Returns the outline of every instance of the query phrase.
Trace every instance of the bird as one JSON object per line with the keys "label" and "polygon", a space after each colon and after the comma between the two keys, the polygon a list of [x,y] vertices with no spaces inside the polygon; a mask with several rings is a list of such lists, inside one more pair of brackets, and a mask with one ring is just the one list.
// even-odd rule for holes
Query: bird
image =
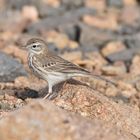
{"label": "bird", "polygon": [[28,40],[25,46],[28,50],[28,63],[29,67],[33,72],[35,75],[48,82],[48,92],[46,96],[42,99],[52,99],[57,96],[56,93],[53,93],[53,86],[57,84],[65,81],[74,77],[92,77],[101,80],[103,80],[112,84],[115,85],[114,81],[109,80],[101,76],[92,74],[92,73],[85,69],[67,60],[66,60],[52,52],[48,50],[49,46],[49,43],[40,38],[32,38]]}

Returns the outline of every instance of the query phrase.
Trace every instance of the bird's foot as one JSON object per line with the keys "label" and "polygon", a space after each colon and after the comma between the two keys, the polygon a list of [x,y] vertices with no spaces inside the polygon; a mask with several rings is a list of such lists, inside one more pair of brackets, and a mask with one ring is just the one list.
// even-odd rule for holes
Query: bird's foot
{"label": "bird's foot", "polygon": [[47,99],[52,100],[57,97],[58,93],[56,92],[52,92],[54,93],[49,93],[43,98],[44,100]]}

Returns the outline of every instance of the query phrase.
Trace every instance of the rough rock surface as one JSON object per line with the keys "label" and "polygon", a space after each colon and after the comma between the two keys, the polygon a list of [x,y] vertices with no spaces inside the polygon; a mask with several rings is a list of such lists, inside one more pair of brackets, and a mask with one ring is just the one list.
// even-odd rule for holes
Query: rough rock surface
{"label": "rough rock surface", "polygon": [[124,104],[121,104],[113,102],[111,99],[109,99],[98,92],[93,90],[92,88],[82,85],[79,83],[73,81],[72,84],[68,85],[65,86],[58,98],[55,99],[55,104],[67,110],[81,114],[83,116],[91,118],[97,118],[104,121],[105,123],[109,123],[114,125],[119,128],[119,129],[124,130],[134,135],[139,138],[140,138],[140,113],[136,110],[133,108]]}
{"label": "rough rock surface", "polygon": [[62,109],[60,109],[55,106],[51,103],[46,101],[39,100],[37,101],[33,101],[27,106],[22,109],[17,111],[12,114],[8,115],[7,118],[1,120],[0,123],[0,132],[1,140],[20,140],[18,139],[25,140],[29,139],[40,140],[44,140],[48,139],[55,140],[86,140],[106,140],[110,139],[112,140],[116,140],[120,139],[121,140],[125,139],[130,140],[137,140],[134,136],[124,131],[119,131],[117,128],[110,125],[109,130],[107,125],[105,126],[103,122],[98,120],[92,120],[86,119],[81,116],[77,115],[73,113],[67,112]]}

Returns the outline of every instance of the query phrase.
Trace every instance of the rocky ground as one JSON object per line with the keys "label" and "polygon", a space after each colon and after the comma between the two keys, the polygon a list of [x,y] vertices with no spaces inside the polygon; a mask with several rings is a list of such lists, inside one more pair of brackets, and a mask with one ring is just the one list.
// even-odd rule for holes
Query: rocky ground
{"label": "rocky ground", "polygon": [[[0,140],[47,140],[101,140],[140,140],[140,49],[140,4],[139,0],[39,0],[0,0],[0,89]],[[55,99],[50,101],[41,99],[47,94],[47,83],[32,74],[28,67],[27,60],[27,51],[23,48],[28,39],[36,36],[40,37],[49,42],[54,44],[48,47],[52,51],[58,54],[62,57],[90,71],[94,74],[101,75],[116,82],[115,86],[101,80],[90,78],[78,78],[59,84],[54,87],[54,91],[59,93]]]}

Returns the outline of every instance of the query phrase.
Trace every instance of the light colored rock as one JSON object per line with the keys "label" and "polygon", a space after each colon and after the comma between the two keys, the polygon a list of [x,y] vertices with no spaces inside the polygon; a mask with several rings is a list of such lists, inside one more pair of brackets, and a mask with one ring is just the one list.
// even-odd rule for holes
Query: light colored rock
{"label": "light colored rock", "polygon": [[48,4],[46,5],[56,8],[60,6],[61,0],[43,0],[44,4]]}
{"label": "light colored rock", "polygon": [[51,103],[40,100],[36,101],[33,101],[27,106],[23,109],[16,112],[8,116],[4,119],[0,120],[0,132],[1,140],[18,140],[20,139],[25,140],[29,139],[38,140],[47,140],[45,139],[54,140],[94,140],[109,140],[107,139],[116,140],[121,140],[125,139],[130,140],[136,140],[136,138],[132,135],[124,131],[120,131],[115,127],[111,125],[106,126],[103,122],[96,119],[94,120],[90,120],[82,117],[76,114],[67,112],[63,110],[58,108]]}
{"label": "light colored rock", "polygon": [[139,75],[140,73],[140,68],[139,70],[140,66],[140,56],[139,55],[135,55],[133,58],[132,63],[130,67],[130,73],[132,73],[134,75]]}
{"label": "light colored rock", "polygon": [[70,40],[68,44],[69,47],[73,49],[74,49],[78,48],[79,44],[75,41]]}
{"label": "light colored rock", "polygon": [[8,54],[20,59],[22,63],[28,64],[27,63],[27,51],[22,49],[15,45],[10,45],[2,49],[2,51]]}
{"label": "light colored rock", "polygon": [[118,95],[119,91],[118,89],[112,86],[111,88],[111,86],[107,88],[105,92],[105,96],[106,95],[109,97],[114,97]]}
{"label": "light colored rock", "polygon": [[120,75],[125,74],[127,70],[126,71],[126,67],[124,63],[122,62],[116,62],[116,64],[112,65],[108,65],[104,66],[101,68],[102,72],[106,75]]}
{"label": "light colored rock", "polygon": [[107,62],[103,56],[98,52],[89,52],[84,55],[88,58],[86,59],[91,59],[89,60],[93,61],[94,64],[95,62],[95,67],[102,67],[102,66],[107,64]]}
{"label": "light colored rock", "polygon": [[125,97],[129,98],[137,93],[137,92],[133,85],[126,83],[125,83],[121,81],[119,81],[118,84],[118,86],[120,90],[122,95]]}
{"label": "light colored rock", "polygon": [[135,6],[137,3],[137,1],[135,0],[123,0],[126,7],[129,6]]}
{"label": "light colored rock", "polygon": [[24,6],[22,10],[22,15],[24,19],[28,20],[33,21],[33,22],[38,20],[38,12],[36,8],[37,7],[31,6]]}
{"label": "light colored rock", "polygon": [[75,48],[77,48],[79,46],[78,43],[77,43],[74,41],[70,40],[66,34],[61,33],[54,31],[51,31],[47,32],[45,36],[47,36],[46,39],[48,42],[55,43],[58,48],[62,49],[66,47]]}
{"label": "light colored rock", "polygon": [[105,56],[107,56],[111,54],[116,53],[125,49],[126,49],[126,47],[123,43],[118,41],[119,42],[110,42],[102,48],[101,53]]}
{"label": "light colored rock", "polygon": [[87,15],[83,16],[83,22],[91,26],[96,27],[101,29],[105,29],[116,30],[118,29],[117,16],[112,14],[102,14],[104,15],[95,16]]}
{"label": "light colored rock", "polygon": [[75,61],[80,60],[81,60],[82,56],[82,53],[80,51],[76,51],[74,52],[65,52],[65,53],[61,55],[61,57],[67,60],[75,63]]}
{"label": "light colored rock", "polygon": [[136,88],[140,93],[140,81],[139,79],[136,83]]}
{"label": "light colored rock", "polygon": [[134,135],[138,138],[140,138],[140,125],[139,127],[140,119],[140,115],[138,111],[133,108],[130,107],[124,104],[118,104],[109,99],[98,92],[88,87],[82,83],[81,84],[75,81],[69,81],[69,84],[67,84],[64,86],[63,87],[63,91],[61,88],[61,92],[59,92],[57,88],[55,90],[60,93],[59,95],[54,101],[56,105],[60,106],[62,108],[70,111],[75,112],[82,115],[83,116],[88,117],[92,119],[97,118],[104,121],[104,122],[112,124],[116,126],[120,129],[130,133]]}
{"label": "light colored rock", "polygon": [[106,7],[106,1],[104,0],[85,0],[84,2],[85,6],[90,8],[94,8],[98,10],[104,10]]}
{"label": "light colored rock", "polygon": [[[39,77],[34,76],[33,72],[32,74],[31,72],[32,75],[27,77],[23,77],[21,76],[16,78],[14,82],[14,86],[19,88],[20,87],[25,87],[26,88],[27,87],[31,89],[38,90],[43,88],[47,86],[47,82],[44,80],[37,78]],[[46,92],[47,94],[47,91]]]}

